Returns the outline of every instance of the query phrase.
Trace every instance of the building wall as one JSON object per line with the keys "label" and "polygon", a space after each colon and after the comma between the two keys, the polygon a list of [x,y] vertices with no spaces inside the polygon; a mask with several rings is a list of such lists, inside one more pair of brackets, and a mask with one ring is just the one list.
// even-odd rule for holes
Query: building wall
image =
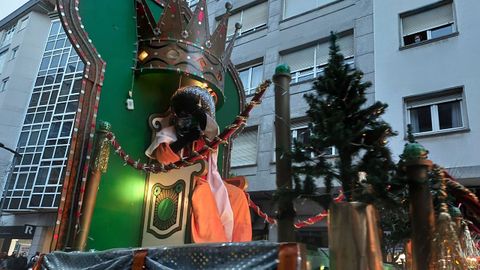
{"label": "building wall", "polygon": [[[0,81],[8,77],[7,91],[0,92],[0,141],[10,148],[15,149],[17,144],[25,115],[32,91],[34,82],[40,63],[50,25],[50,19],[47,15],[33,11],[21,17],[16,21],[16,30],[10,44],[0,48],[0,52],[8,49],[6,62],[0,75]],[[3,148],[0,152],[0,190],[2,192],[5,183],[6,177],[9,171],[13,156],[10,152],[4,151]],[[28,25],[23,29],[19,29],[21,20],[28,16]],[[19,47],[15,58],[10,60],[12,49]]]}
{"label": "building wall", "polygon": [[[38,1],[33,1],[13,13],[15,21],[3,23],[7,30],[13,24],[18,24],[10,45],[0,48],[0,52],[8,48],[7,61],[0,76],[0,79],[9,78],[7,90],[0,93],[0,142],[20,153],[21,157],[16,160],[13,173],[8,176],[12,155],[4,150],[0,151],[0,176],[3,195],[0,216],[0,228],[3,242],[2,251],[7,251],[11,241],[18,238],[30,242],[29,257],[37,251],[48,252],[53,234],[53,228],[60,196],[73,122],[78,105],[78,100],[84,66],[67,38],[59,20],[37,10],[53,11],[53,7]],[[20,23],[25,17],[29,18],[27,26],[20,30]],[[18,48],[16,57],[9,61],[12,48]],[[21,232],[23,227],[27,231],[34,227],[34,234]]]}
{"label": "building wall", "polygon": [[448,38],[417,46],[406,49],[401,49],[400,24],[399,14],[432,4],[439,1],[429,0],[401,1],[390,0],[374,0],[375,66],[376,98],[390,105],[384,119],[400,134],[390,142],[394,154],[398,157],[402,150],[405,142],[406,122],[406,115],[403,101],[404,97],[456,87],[463,86],[464,97],[466,106],[468,129],[458,133],[447,133],[435,136],[417,138],[430,152],[429,157],[436,163],[447,168],[458,178],[462,179],[466,184],[475,185],[480,176],[480,159],[478,155],[480,148],[478,141],[480,137],[480,122],[478,116],[480,112],[476,103],[480,100],[480,78],[478,71],[478,67],[480,40],[477,27],[480,23],[480,19],[476,13],[480,8],[480,2],[455,0],[453,3],[458,33]]}
{"label": "building wall", "polygon": [[[352,0],[334,1],[327,5],[314,8],[306,12],[283,20],[283,0],[270,0],[268,4],[268,19],[267,26],[238,38],[232,55],[232,60],[237,66],[263,58],[264,71],[263,78],[268,79],[272,77],[276,66],[281,64],[281,54],[292,49],[320,41],[328,41],[330,30],[341,34],[353,30],[355,54],[355,65],[365,73],[365,79],[374,82],[373,37],[373,6],[371,0]],[[244,175],[248,177],[249,183],[249,191],[268,190],[275,190],[274,135],[274,97],[273,86],[266,93],[262,103],[259,107],[255,108],[247,124],[251,127],[258,126],[257,147],[257,161],[255,165],[232,168],[231,173],[237,175]],[[312,80],[301,83],[291,84],[291,120],[303,117],[308,107],[302,96],[312,89]],[[211,1],[208,8],[212,14],[211,21],[225,12],[224,1]],[[239,0],[233,2],[234,7],[232,12],[264,1]],[[368,90],[368,98],[373,101],[375,90],[374,86]],[[320,181],[318,185],[324,185]]]}

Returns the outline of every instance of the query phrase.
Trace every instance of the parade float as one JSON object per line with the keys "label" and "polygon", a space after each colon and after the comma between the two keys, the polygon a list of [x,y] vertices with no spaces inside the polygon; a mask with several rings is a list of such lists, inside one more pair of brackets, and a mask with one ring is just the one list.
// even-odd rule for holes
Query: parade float
{"label": "parade float", "polygon": [[245,192],[248,182],[242,177],[227,179],[232,139],[244,126],[251,110],[261,102],[261,98],[269,86],[270,80],[261,84],[250,102],[246,103],[242,84],[230,57],[240,24],[235,25],[235,34],[227,40],[228,20],[232,6],[229,2],[216,27],[211,32],[206,0],[201,0],[192,11],[185,1],[173,0],[138,0],[111,2],[59,0],[57,6],[61,21],[70,40],[85,64],[84,77],[61,199],[50,250],[75,251],[108,250],[103,252],[69,253],[55,252],[43,256],[37,267],[52,269],[60,268],[79,269],[94,267],[101,269],[158,269],[162,267],[196,269],[214,267],[250,266],[249,268],[303,268],[305,263],[302,245],[295,243],[251,242],[251,229],[249,208],[252,204]]}
{"label": "parade float", "polygon": [[[228,178],[232,140],[245,124],[252,109],[261,103],[261,98],[272,82],[266,81],[260,85],[250,101],[246,103],[242,84],[230,59],[236,36],[227,37],[228,17],[232,6],[227,3],[225,14],[220,17],[214,31],[210,28],[206,0],[200,0],[192,11],[184,0],[127,0],[114,2],[87,0],[57,0],[58,13],[70,40],[85,64],[84,76],[67,168],[51,247],[52,253],[43,255],[35,267],[39,269],[224,269],[231,268],[258,269],[306,269],[309,264],[305,247],[295,242],[294,229],[311,225],[326,218],[330,213],[324,211],[304,221],[294,221],[295,210],[289,196],[279,198],[277,219],[268,216],[249,198],[246,179],[242,177]],[[407,145],[400,165],[409,179],[403,185],[411,188],[413,254],[409,255],[416,269],[442,269],[457,264],[462,267],[470,263],[476,267],[473,261],[478,252],[469,238],[468,226],[462,226],[464,250],[470,250],[469,255],[456,250],[461,240],[455,239],[445,204],[447,191],[454,194],[477,214],[480,205],[477,198],[443,173],[438,173],[440,207],[436,231],[425,172],[432,169],[424,150],[412,140]],[[370,205],[353,202],[338,203],[346,198],[341,192],[335,199],[330,214],[330,259],[335,269],[383,269],[375,209]],[[279,193],[292,190],[292,162],[285,153],[291,150],[289,99],[288,87],[291,79],[288,67],[280,65],[274,75],[276,112],[276,127],[277,155],[277,186]],[[271,224],[278,224],[279,242],[252,242],[248,208]]]}

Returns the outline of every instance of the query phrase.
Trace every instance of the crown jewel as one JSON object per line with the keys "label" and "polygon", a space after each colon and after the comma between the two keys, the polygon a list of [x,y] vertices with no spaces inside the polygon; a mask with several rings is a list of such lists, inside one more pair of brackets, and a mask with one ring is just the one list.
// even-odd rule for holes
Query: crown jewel
{"label": "crown jewel", "polygon": [[206,0],[200,0],[193,13],[184,0],[170,0],[156,1],[164,8],[160,20],[156,21],[145,0],[134,0],[136,5],[137,18],[138,49],[137,54],[138,58],[136,70],[140,72],[158,70],[167,70],[174,71],[195,77],[208,84],[216,93],[218,97],[223,97],[224,75],[229,62],[234,42],[241,25],[237,23],[235,34],[226,49],[226,44],[228,20],[232,4],[226,3],[227,12],[223,16],[214,32],[210,35]]}

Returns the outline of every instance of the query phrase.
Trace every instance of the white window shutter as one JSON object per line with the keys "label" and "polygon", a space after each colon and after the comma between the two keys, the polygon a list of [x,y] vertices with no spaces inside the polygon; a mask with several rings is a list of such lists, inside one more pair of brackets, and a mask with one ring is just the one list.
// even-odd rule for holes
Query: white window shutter
{"label": "white window shutter", "polygon": [[[347,35],[349,36],[342,37],[337,39],[337,44],[340,48],[340,52],[344,55],[345,58],[349,57],[354,56],[354,54],[353,35]],[[318,66],[322,65],[327,64],[329,58],[330,44],[330,40],[325,42],[318,45],[317,50],[316,56],[317,60],[316,65]]]}
{"label": "white window shutter", "polygon": [[284,55],[282,58],[283,62],[290,66],[292,72],[293,72],[313,67],[314,65],[314,55],[315,45],[314,47],[310,47]]}
{"label": "white window shutter", "polygon": [[354,56],[354,40],[353,35],[349,35],[338,39],[338,44],[340,48],[340,52],[343,54],[345,58],[349,57]]}
{"label": "white window shutter", "polygon": [[403,35],[405,36],[430,29],[449,23],[453,22],[453,13],[452,4],[448,4],[430,10],[409,16],[402,18]]}
{"label": "white window shutter", "polygon": [[284,18],[286,18],[294,16],[302,13],[315,8],[317,5],[317,0],[284,0]]}
{"label": "white window shutter", "polygon": [[330,41],[329,41],[322,43],[317,46],[316,59],[316,65],[318,66],[326,64],[328,61],[329,57]]}
{"label": "white window shutter", "polygon": [[244,12],[243,16],[242,27],[241,31],[244,32],[255,28],[266,24],[268,19],[268,1],[254,6],[243,11]]}
{"label": "white window shutter", "polygon": [[233,167],[256,164],[257,150],[257,137],[258,129],[251,129],[249,130],[245,130],[234,140],[232,149],[231,162],[231,167]]}
{"label": "white window shutter", "polygon": [[241,18],[241,16],[242,12],[238,12],[238,13],[231,15],[229,18],[227,29],[227,36],[233,35],[235,31],[235,25],[238,21],[238,23],[242,23]]}
{"label": "white window shutter", "polygon": [[308,127],[308,124],[312,122],[308,119],[304,119],[300,121],[296,120],[292,120],[291,123],[291,128],[292,130],[295,129],[299,128]]}

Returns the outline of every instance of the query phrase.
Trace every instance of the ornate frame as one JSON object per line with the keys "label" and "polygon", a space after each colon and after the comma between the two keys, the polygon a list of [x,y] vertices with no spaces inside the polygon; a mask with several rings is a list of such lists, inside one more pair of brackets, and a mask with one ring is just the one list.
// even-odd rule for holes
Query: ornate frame
{"label": "ornate frame", "polygon": [[[81,21],[79,10],[80,0],[56,0],[57,7],[60,19],[70,41],[80,57],[85,63],[84,74],[77,113],[75,119],[70,149],[68,153],[68,159],[62,191],[60,204],[58,210],[53,237],[50,248],[52,250],[60,250],[69,249],[74,246],[75,234],[81,213],[85,187],[90,168],[91,157],[93,150],[98,107],[104,78],[106,63],[96,49],[88,35]],[[240,98],[240,110],[245,107],[245,96],[243,86],[240,80],[239,75],[231,61],[228,65],[228,71],[232,76]],[[224,165],[223,176],[227,176],[230,162],[231,138],[225,147],[222,160]]]}

